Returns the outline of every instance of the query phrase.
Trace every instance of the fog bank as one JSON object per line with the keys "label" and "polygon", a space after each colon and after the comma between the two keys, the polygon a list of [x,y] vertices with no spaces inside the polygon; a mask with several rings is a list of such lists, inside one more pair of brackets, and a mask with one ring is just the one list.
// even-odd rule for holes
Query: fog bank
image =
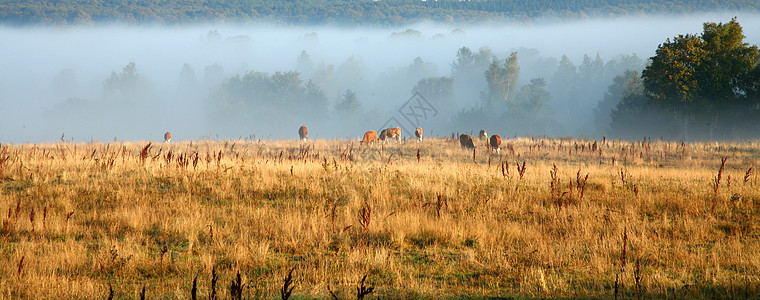
{"label": "fog bank", "polygon": [[[296,130],[303,123],[310,127],[310,138],[356,138],[367,130],[378,130],[392,118],[411,128],[414,124],[405,120],[399,110],[413,95],[412,89],[424,78],[450,76],[459,49],[466,47],[475,52],[487,48],[495,59],[503,60],[517,51],[520,65],[519,85],[529,84],[533,78],[545,78],[549,92],[559,83],[552,81],[564,54],[576,66],[584,65],[584,60],[599,58],[606,62],[634,55],[641,59],[641,68],[660,43],[679,34],[700,33],[704,22],[728,22],[736,15],[749,44],[760,44],[760,15],[736,14],[708,14],[688,17],[626,18],[543,24],[473,27],[427,24],[398,28],[281,27],[264,24],[241,26],[209,24],[185,27],[146,27],[0,28],[0,143],[54,142],[62,139],[79,141],[144,140],[159,141],[164,131],[172,130],[174,140],[252,137],[266,139],[297,138]],[[237,108],[218,109],[219,86],[231,78],[257,72],[269,75],[296,70],[304,84],[310,80],[324,92],[326,112],[312,116],[305,112],[290,116],[245,117],[244,113],[226,119],[224,114]],[[553,107],[552,117],[559,126],[542,133],[553,135],[579,135],[594,134],[593,124],[587,119],[611,82],[609,75],[571,105],[559,103],[564,95],[552,95],[547,104]],[[452,102],[437,108],[437,115],[426,116],[424,125],[437,135],[474,131],[480,128],[459,128],[452,121],[457,112],[479,106],[483,86],[475,85],[471,88],[457,87]],[[350,115],[341,115],[335,106],[345,97],[347,89],[353,91],[361,107]],[[502,135],[534,133],[525,128],[516,128]],[[133,74],[126,70],[130,63],[136,68]],[[454,78],[455,85],[465,81]]]}

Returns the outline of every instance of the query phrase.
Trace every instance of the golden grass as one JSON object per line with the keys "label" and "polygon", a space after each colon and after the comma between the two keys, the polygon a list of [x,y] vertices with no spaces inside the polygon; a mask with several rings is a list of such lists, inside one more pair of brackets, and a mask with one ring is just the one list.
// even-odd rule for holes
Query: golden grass
{"label": "golden grass", "polygon": [[[518,138],[504,140],[501,155],[486,152],[484,142],[479,140],[474,161],[472,151],[461,149],[457,140],[428,138],[424,143],[410,142],[361,147],[356,141],[198,141],[148,146],[148,142],[71,144],[3,145],[0,151],[0,298],[106,298],[111,287],[116,298],[139,298],[144,286],[148,298],[189,298],[196,275],[198,299],[210,297],[213,269],[217,276],[215,296],[231,299],[237,273],[241,274],[242,298],[279,298],[287,275],[292,269],[294,297],[355,298],[363,282],[368,297],[412,298],[417,297],[684,297],[693,298],[756,297],[760,291],[760,182],[755,171],[760,153],[758,142],[730,143],[677,143]],[[728,158],[718,180],[723,157]]]}

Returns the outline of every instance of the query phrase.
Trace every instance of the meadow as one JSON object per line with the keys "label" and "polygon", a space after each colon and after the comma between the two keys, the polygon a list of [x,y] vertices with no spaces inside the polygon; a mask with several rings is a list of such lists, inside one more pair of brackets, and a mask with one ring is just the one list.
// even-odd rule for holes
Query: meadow
{"label": "meadow", "polygon": [[627,141],[568,138],[505,138],[500,154],[488,151],[480,139],[475,150],[461,149],[457,139],[432,137],[421,143],[414,141],[365,146],[350,140],[215,141],[75,143],[0,145],[0,299],[170,298],[174,299],[295,298],[546,298],[550,297],[639,298],[756,298],[760,293],[760,183],[756,172],[760,154],[760,141],[683,143],[652,140]]}

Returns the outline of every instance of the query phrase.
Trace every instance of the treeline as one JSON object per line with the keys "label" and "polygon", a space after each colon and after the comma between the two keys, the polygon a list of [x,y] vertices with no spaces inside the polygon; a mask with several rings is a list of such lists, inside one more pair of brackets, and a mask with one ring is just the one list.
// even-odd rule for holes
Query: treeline
{"label": "treeline", "polygon": [[232,0],[228,1],[214,0],[161,1],[155,0],[130,1],[124,0],[2,0],[0,4],[0,22],[7,25],[48,25],[125,23],[132,24],[185,24],[203,22],[240,22],[263,21],[287,24],[309,25],[322,24],[355,25],[362,24],[385,25],[403,25],[423,21],[470,23],[496,21],[529,22],[538,18],[561,19],[585,18],[598,16],[649,15],[668,13],[682,14],[709,11],[739,11],[760,12],[760,2],[753,0],[681,0],[664,0],[634,1],[610,0],[606,1],[588,0],[547,0],[525,1],[512,0],[504,1],[481,0],[469,1],[447,0],[432,1],[370,0],[317,0],[295,1],[265,0]]}
{"label": "treeline", "polygon": [[[550,135],[567,134],[566,129],[579,125],[579,131],[568,132],[572,135],[607,135],[613,137],[638,138],[645,136],[653,136],[671,140],[718,140],[756,138],[760,136],[760,50],[757,45],[746,43],[742,28],[735,18],[727,23],[703,23],[703,34],[679,35],[659,45],[654,56],[650,57],[645,68],[638,73],[640,62],[637,57],[624,57],[604,63],[598,56],[595,61],[586,56],[582,65],[576,68],[566,58],[562,60],[548,83],[543,77],[531,78],[530,83],[517,87],[521,70],[516,52],[504,60],[494,59],[484,73],[487,89],[480,95],[481,104],[460,112],[454,120],[453,128],[492,128],[504,133],[517,130],[517,134]],[[598,84],[611,82],[600,102],[595,94],[602,90]],[[461,50],[458,61],[452,64],[455,72],[465,65]],[[582,120],[593,120],[593,125]]]}
{"label": "treeline", "polygon": [[[448,72],[440,73],[436,65],[416,56],[407,66],[393,67],[382,73],[369,73],[361,58],[352,56],[337,65],[315,61],[303,50],[291,70],[268,73],[251,70],[236,74],[226,72],[219,64],[207,65],[197,73],[192,65],[185,64],[179,74],[177,91],[160,94],[150,79],[139,72],[137,64],[131,63],[104,80],[101,96],[93,99],[73,97],[52,108],[45,118],[68,133],[84,128],[103,129],[103,135],[114,131],[103,124],[131,124],[125,134],[138,130],[148,133],[154,128],[177,128],[179,120],[192,120],[185,131],[198,130],[224,133],[231,137],[246,136],[253,133],[272,138],[293,136],[294,128],[306,123],[322,138],[356,136],[369,129],[382,129],[391,116],[404,123],[399,111],[411,94],[420,93],[437,110],[437,115],[401,125],[411,128],[421,126],[438,136],[484,129],[504,135],[597,136],[639,138],[643,136],[662,137],[671,140],[730,139],[760,136],[760,52],[757,46],[746,43],[742,28],[735,19],[727,23],[704,23],[704,33],[682,35],[666,40],[647,61],[635,55],[620,55],[607,60],[586,55],[577,66],[566,55],[559,58],[543,57],[535,49],[520,49],[511,53],[496,53],[486,47],[475,50],[465,47],[459,48]],[[61,72],[55,79],[55,86],[66,87],[75,85],[72,72]],[[138,115],[149,122],[133,122]]]}
{"label": "treeline", "polygon": [[[447,76],[435,76],[435,66],[418,57],[410,64],[387,75],[371,79],[363,70],[362,63],[351,57],[338,66],[320,64],[315,66],[305,51],[299,56],[297,71],[266,73],[252,71],[242,75],[233,75],[211,90],[207,99],[212,106],[208,116],[217,127],[229,124],[229,128],[249,123],[274,134],[280,134],[277,129],[301,122],[320,124],[339,136],[351,135],[356,128],[383,129],[378,127],[403,103],[388,102],[388,99],[407,99],[411,94],[420,93],[437,111],[437,115],[415,124],[401,124],[412,129],[419,125],[439,134],[483,128],[510,135],[604,135],[610,125],[610,109],[598,106],[608,85],[615,76],[629,70],[638,72],[644,68],[644,61],[636,55],[621,55],[605,62],[598,54],[595,58],[586,55],[580,65],[574,65],[566,55],[559,60],[540,56],[535,50],[522,49],[503,59],[486,47],[475,51],[462,46],[450,64],[451,70]],[[371,108],[371,103],[385,103],[379,110]]]}
{"label": "treeline", "polygon": [[[118,133],[121,138],[150,134],[151,128],[174,128],[177,132],[224,133],[229,137],[255,135],[274,138],[293,136],[293,126],[306,124],[321,138],[356,136],[369,129],[379,129],[391,117],[405,121],[397,111],[412,94],[417,93],[424,96],[438,113],[419,120],[418,124],[402,123],[406,127],[413,128],[420,125],[431,135],[447,135],[455,131],[464,132],[484,128],[509,136],[527,134],[544,135],[602,135],[609,124],[610,109],[594,110],[612,79],[626,70],[643,70],[645,61],[634,55],[621,55],[605,61],[599,56],[585,56],[581,64],[575,66],[566,55],[559,59],[543,57],[533,49],[522,49],[503,58],[486,47],[475,51],[461,46],[450,66],[451,70],[442,76],[435,65],[417,56],[407,66],[394,67],[383,73],[374,74],[367,71],[362,60],[352,56],[337,65],[313,62],[306,50],[297,58],[295,70],[266,73],[252,70],[237,74],[226,72],[220,65],[192,66],[186,63],[179,72],[176,91],[170,91],[140,72],[140,64],[130,63],[104,80],[100,96],[93,98],[71,97],[47,111],[45,119],[65,132],[81,132],[85,127],[93,136],[100,137]],[[53,86],[61,87],[60,95],[67,94],[66,87],[78,85],[74,70],[64,70],[55,77]],[[595,127],[594,119],[600,119],[603,126]],[[133,122],[138,115],[147,122]],[[124,128],[115,124],[131,124]]]}

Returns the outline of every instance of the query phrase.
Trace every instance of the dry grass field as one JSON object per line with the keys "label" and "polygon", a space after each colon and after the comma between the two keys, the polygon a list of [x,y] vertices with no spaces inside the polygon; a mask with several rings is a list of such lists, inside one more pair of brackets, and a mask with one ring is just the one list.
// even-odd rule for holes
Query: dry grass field
{"label": "dry grass field", "polygon": [[760,161],[760,142],[712,143],[525,138],[505,139],[500,156],[487,151],[482,140],[475,151],[461,149],[457,140],[429,138],[422,143],[410,142],[363,147],[349,140],[271,141],[198,141],[167,144],[140,142],[1,145],[0,153],[0,299],[87,298],[162,298],[183,299],[280,298],[290,290],[293,298],[421,298],[511,297],[516,298],[576,297],[622,298],[757,298],[760,293],[760,186],[756,170]]}

